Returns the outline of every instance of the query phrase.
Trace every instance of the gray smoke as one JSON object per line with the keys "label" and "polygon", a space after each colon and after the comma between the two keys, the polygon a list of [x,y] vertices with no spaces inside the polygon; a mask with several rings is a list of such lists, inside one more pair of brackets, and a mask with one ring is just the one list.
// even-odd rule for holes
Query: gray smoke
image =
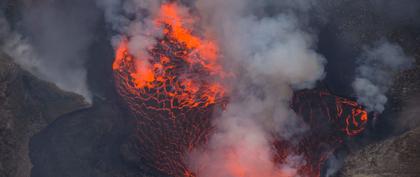
{"label": "gray smoke", "polygon": [[[88,88],[87,81],[87,72],[85,67],[85,63],[89,58],[89,50],[94,38],[94,29],[96,22],[97,14],[86,2],[76,1],[70,3],[66,1],[38,1],[40,2],[25,1],[24,7],[22,7],[22,19],[19,24],[21,30],[17,31],[12,31],[9,25],[4,25],[3,33],[7,34],[2,37],[3,42],[2,50],[13,57],[19,65],[41,79],[54,83],[60,88],[66,91],[73,92],[84,96],[87,102],[91,102],[91,94]],[[8,23],[2,19],[3,23]]]}
{"label": "gray smoke", "polygon": [[153,24],[152,19],[158,11],[159,5],[164,1],[158,0],[129,0],[125,1],[115,0],[96,0],[97,5],[103,9],[105,14],[105,19],[111,27],[116,33],[113,37],[111,41],[113,46],[117,47],[118,45],[124,38],[128,40],[128,48],[131,53],[139,58],[140,58],[148,54],[145,52],[146,47],[153,45],[156,41],[155,38],[161,35],[161,29],[159,29]]}
{"label": "gray smoke", "polygon": [[373,47],[364,47],[364,52],[359,59],[360,66],[357,69],[356,77],[353,83],[353,88],[358,98],[358,102],[364,105],[370,111],[375,111],[380,113],[384,111],[387,100],[386,94],[393,82],[393,78],[397,72],[409,66],[413,59],[407,56],[399,45],[391,43],[385,40],[376,43]]}
{"label": "gray smoke", "polygon": [[[290,140],[297,137],[308,128],[288,106],[294,89],[311,88],[316,81],[323,78],[325,59],[315,51],[316,38],[307,31],[302,30],[304,23],[293,11],[277,12],[273,15],[261,14],[264,8],[273,5],[267,1],[233,0],[215,0],[211,1],[199,0],[195,3],[200,14],[203,18],[207,29],[217,37],[223,54],[222,60],[229,66],[237,66],[237,68],[231,67],[235,72],[239,72],[232,84],[235,88],[231,101],[220,117],[216,117],[214,123],[216,130],[206,146],[198,149],[189,156],[188,161],[192,169],[201,177],[227,176],[225,177],[242,176],[256,177],[263,176],[297,176],[297,169],[306,163],[299,154],[290,154],[284,164],[276,164],[272,161],[274,153],[271,143],[274,138],[279,137]],[[299,10],[307,10],[311,4],[301,1],[289,1],[291,2],[275,3],[278,7],[293,7]]]}
{"label": "gray smoke", "polygon": [[[281,3],[277,2],[242,0],[217,0],[213,1],[199,0],[193,3],[201,19],[201,28],[205,34],[209,34],[217,40],[222,54],[219,58],[232,70],[239,73],[231,85],[235,87],[236,94],[231,94],[232,98],[227,108],[220,117],[216,117],[214,123],[217,130],[210,140],[207,146],[200,149],[189,155],[187,163],[200,177],[229,176],[236,176],[231,169],[237,167],[244,169],[243,173],[251,177],[264,176],[268,177],[283,174],[289,176],[296,176],[296,168],[305,163],[299,154],[290,154],[286,163],[280,165],[272,163],[273,151],[270,141],[276,136],[288,139],[305,131],[307,127],[288,106],[294,89],[311,88],[316,81],[323,78],[325,59],[315,51],[316,38],[310,33],[303,30],[303,18],[291,12],[277,13],[272,16],[265,14],[263,9],[268,7],[272,4],[278,7],[292,9],[296,11],[308,11],[311,7],[311,1],[289,1]],[[161,34],[161,29],[157,29],[151,22],[155,16],[158,8],[163,1],[145,0],[130,0],[126,1],[109,0],[105,1],[97,1],[98,5],[104,9],[106,18],[112,29],[116,32],[112,41],[115,47],[123,37],[128,38],[129,50],[132,54],[136,55],[155,42],[155,37]],[[188,13],[187,9],[182,9],[180,13]],[[204,168],[198,167],[204,164]]]}
{"label": "gray smoke", "polygon": [[34,51],[34,50],[28,41],[22,35],[18,33],[13,31],[9,23],[3,14],[0,14],[0,46],[2,51],[10,56],[23,68],[34,73],[38,73],[37,69],[39,65],[39,60]]}
{"label": "gray smoke", "polygon": [[[195,150],[187,158],[188,165],[201,177],[227,176],[226,177],[246,175],[251,177],[267,176],[296,176],[297,169],[306,163],[299,154],[290,154],[285,164],[273,164],[272,159],[274,153],[270,142],[276,137],[292,141],[308,129],[304,122],[288,107],[294,90],[313,87],[316,82],[324,77],[324,67],[326,60],[317,51],[316,29],[311,28],[309,24],[311,20],[327,22],[327,18],[334,18],[333,24],[337,22],[345,24],[350,21],[346,18],[335,18],[337,7],[345,8],[354,1],[346,0],[331,1],[327,0],[287,0],[283,1],[267,0],[260,1],[246,0],[202,0],[190,1],[186,0],[181,2],[188,1],[200,18],[200,29],[216,39],[221,50],[220,58],[228,68],[238,74],[230,84],[233,88],[230,103],[222,114],[214,119],[215,132],[206,145]],[[129,50],[133,55],[146,55],[142,51],[155,42],[155,37],[161,35],[161,30],[151,23],[160,5],[168,1],[160,0],[97,0],[97,4],[104,9],[107,22],[115,32],[112,43],[115,48],[123,38],[128,38]],[[353,86],[361,102],[371,110],[381,111],[386,101],[385,94],[391,82],[382,78],[390,77],[405,65],[407,58],[401,48],[387,41],[367,48],[361,57],[356,79]],[[396,4],[372,1],[360,1],[348,10],[362,3],[361,7],[371,7],[363,4],[376,4],[371,10],[375,14],[390,16],[387,12],[395,12],[399,19],[406,17],[403,12],[392,8]],[[360,30],[350,31],[349,37],[340,42],[344,44],[354,44],[346,41],[363,32],[369,31],[362,26]],[[329,172],[334,173],[340,167],[333,167]],[[406,13],[417,13],[415,9],[409,9]],[[349,20],[358,19],[350,16]],[[183,13],[189,13],[184,8]]]}
{"label": "gray smoke", "polygon": [[329,156],[328,161],[327,159],[326,164],[327,168],[325,173],[325,177],[332,177],[336,176],[338,172],[342,167],[344,162],[343,161],[344,159],[339,154],[337,155],[334,154],[334,155]]}

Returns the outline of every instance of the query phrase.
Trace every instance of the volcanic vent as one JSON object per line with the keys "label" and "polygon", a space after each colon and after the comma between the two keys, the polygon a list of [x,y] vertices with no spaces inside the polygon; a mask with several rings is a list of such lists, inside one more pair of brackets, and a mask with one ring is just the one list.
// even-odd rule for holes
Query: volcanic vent
{"label": "volcanic vent", "polygon": [[[206,144],[213,131],[212,117],[215,112],[222,111],[229,102],[230,89],[226,83],[228,79],[235,79],[235,74],[225,69],[221,63],[218,45],[210,36],[198,29],[197,17],[193,17],[189,11],[176,3],[164,3],[159,8],[159,12],[152,22],[156,29],[161,29],[161,35],[154,37],[156,42],[146,47],[145,51],[130,51],[129,37],[123,37],[116,50],[116,55],[113,66],[117,90],[136,119],[136,150],[140,159],[148,165],[170,176],[179,177],[197,176],[186,165],[185,161],[186,154],[202,144]],[[290,107],[299,114],[310,127],[310,131],[296,143],[274,136],[272,144],[274,153],[273,163],[284,164],[289,154],[297,154],[303,157],[305,163],[299,166],[296,174],[302,176],[320,176],[321,167],[327,158],[342,141],[344,136],[353,136],[362,132],[367,121],[367,112],[354,101],[332,95],[326,91],[314,90],[306,90],[295,93]],[[249,177],[244,173],[232,173],[236,177]],[[279,177],[288,176],[279,174]]]}

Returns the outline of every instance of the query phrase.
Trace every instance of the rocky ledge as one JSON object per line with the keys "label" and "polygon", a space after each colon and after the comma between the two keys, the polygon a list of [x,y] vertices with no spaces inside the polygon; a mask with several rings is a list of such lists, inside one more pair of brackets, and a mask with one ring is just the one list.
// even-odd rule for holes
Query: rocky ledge
{"label": "rocky ledge", "polygon": [[341,177],[420,177],[420,127],[398,136],[385,140],[385,141],[370,145],[350,155],[346,160]]}
{"label": "rocky ledge", "polygon": [[74,94],[62,91],[52,84],[40,80],[36,78],[29,73],[23,70],[17,65],[13,63],[12,59],[4,54],[0,53],[0,155],[0,176],[5,177],[29,177],[32,165],[29,156],[29,141],[32,136],[44,128],[60,116],[89,106],[82,97]]}

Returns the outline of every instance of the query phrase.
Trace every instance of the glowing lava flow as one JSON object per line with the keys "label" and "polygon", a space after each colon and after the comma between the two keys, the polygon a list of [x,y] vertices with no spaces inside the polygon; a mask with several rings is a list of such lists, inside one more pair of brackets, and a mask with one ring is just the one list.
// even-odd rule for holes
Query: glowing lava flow
{"label": "glowing lava flow", "polygon": [[[185,27],[193,25],[190,19],[184,19],[179,14],[177,5],[173,4],[163,4],[158,18],[155,22],[157,26],[163,28],[163,37],[157,40],[157,44],[147,52],[151,57],[141,58],[135,58],[128,52],[126,39],[122,41],[117,50],[113,68],[125,81],[131,92],[141,97],[147,102],[154,102],[148,105],[149,109],[172,112],[174,110],[190,109],[199,107],[203,108],[218,102],[225,97],[225,90],[219,81],[227,75],[223,71],[221,66],[218,62],[218,49],[213,41],[205,40],[193,35],[191,30]],[[123,75],[127,74],[128,78]]]}
{"label": "glowing lava flow", "polygon": [[367,111],[354,101],[333,95],[328,92],[320,90],[303,90],[295,93],[291,107],[295,110],[295,112],[303,118],[310,128],[309,132],[300,140],[298,144],[293,144],[280,140],[274,143],[278,152],[276,159],[279,163],[285,160],[284,158],[286,154],[303,154],[306,163],[307,164],[300,168],[298,173],[302,176],[315,177],[319,177],[322,166],[330,154],[334,152],[342,143],[345,137],[358,135],[365,129],[368,119],[368,115]]}
{"label": "glowing lava flow", "polygon": [[[116,55],[113,66],[118,93],[136,118],[136,130],[131,147],[136,156],[140,159],[139,163],[173,177],[194,176],[186,167],[183,161],[187,152],[206,142],[211,134],[212,128],[211,119],[214,108],[227,104],[227,90],[222,82],[229,76],[220,63],[218,47],[214,41],[208,40],[209,36],[201,36],[194,34],[195,19],[184,13],[179,6],[173,3],[166,3],[161,6],[160,11],[153,21],[156,27],[162,29],[162,37],[156,37],[156,42],[145,51],[133,51],[146,54],[141,57],[136,57],[128,48],[130,38],[123,39],[116,50]],[[304,91],[295,94],[291,107],[311,126],[311,132],[298,143],[294,144],[280,140],[273,142],[277,152],[274,161],[281,163],[286,160],[287,154],[302,154],[307,164],[298,171],[301,176],[319,176],[321,167],[327,157],[343,140],[343,136],[353,136],[362,132],[367,121],[367,112],[355,102],[335,96],[323,91]],[[240,172],[237,176],[247,176]],[[340,134],[336,130],[344,133]]]}
{"label": "glowing lava flow", "polygon": [[[320,129],[316,131],[332,129],[331,127],[337,130],[341,130],[345,135],[349,136],[353,136],[357,135],[363,131],[365,127],[368,120],[368,114],[366,110],[360,105],[355,101],[348,99],[336,96],[326,91],[314,90],[306,90],[295,93],[293,100],[292,107],[298,114],[302,116],[305,120],[311,127]],[[319,127],[322,125],[328,127]]]}
{"label": "glowing lava flow", "polygon": [[129,39],[122,40],[116,51],[116,55],[113,65],[117,89],[119,93],[130,109],[137,118],[135,147],[141,161],[171,176],[185,176],[190,175],[183,162],[186,152],[202,142],[206,141],[211,129],[210,118],[215,106],[222,106],[226,101],[226,91],[221,82],[227,76],[218,60],[218,48],[213,41],[205,39],[204,36],[196,36],[191,28],[194,24],[194,19],[181,12],[181,7],[172,3],[162,5],[154,23],[157,27],[162,29],[162,37],[156,37],[156,43],[145,52],[144,58],[135,58],[128,49]]}

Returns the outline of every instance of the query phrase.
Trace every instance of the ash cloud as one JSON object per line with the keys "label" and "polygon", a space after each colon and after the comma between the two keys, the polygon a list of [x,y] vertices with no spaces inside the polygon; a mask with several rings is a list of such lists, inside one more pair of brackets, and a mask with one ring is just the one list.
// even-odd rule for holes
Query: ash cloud
{"label": "ash cloud", "polygon": [[[94,38],[94,26],[96,22],[97,15],[94,9],[90,9],[91,6],[87,5],[85,1],[59,1],[24,1],[21,10],[21,18],[16,26],[16,30],[12,30],[10,24],[3,25],[3,41],[2,50],[13,57],[19,65],[41,79],[54,83],[60,88],[66,91],[73,92],[82,95],[87,102],[91,102],[91,94],[88,87],[87,80],[87,71],[85,67],[85,63],[89,58],[89,50]],[[4,17],[3,23],[7,23]]]}
{"label": "ash cloud", "polygon": [[383,40],[370,47],[365,47],[363,53],[359,59],[359,66],[358,66],[355,79],[352,85],[358,99],[358,102],[364,105],[370,111],[374,111],[380,113],[384,111],[387,100],[386,94],[393,82],[394,75],[398,72],[409,67],[413,59],[405,54],[403,50],[399,45],[391,43],[385,40]]}

